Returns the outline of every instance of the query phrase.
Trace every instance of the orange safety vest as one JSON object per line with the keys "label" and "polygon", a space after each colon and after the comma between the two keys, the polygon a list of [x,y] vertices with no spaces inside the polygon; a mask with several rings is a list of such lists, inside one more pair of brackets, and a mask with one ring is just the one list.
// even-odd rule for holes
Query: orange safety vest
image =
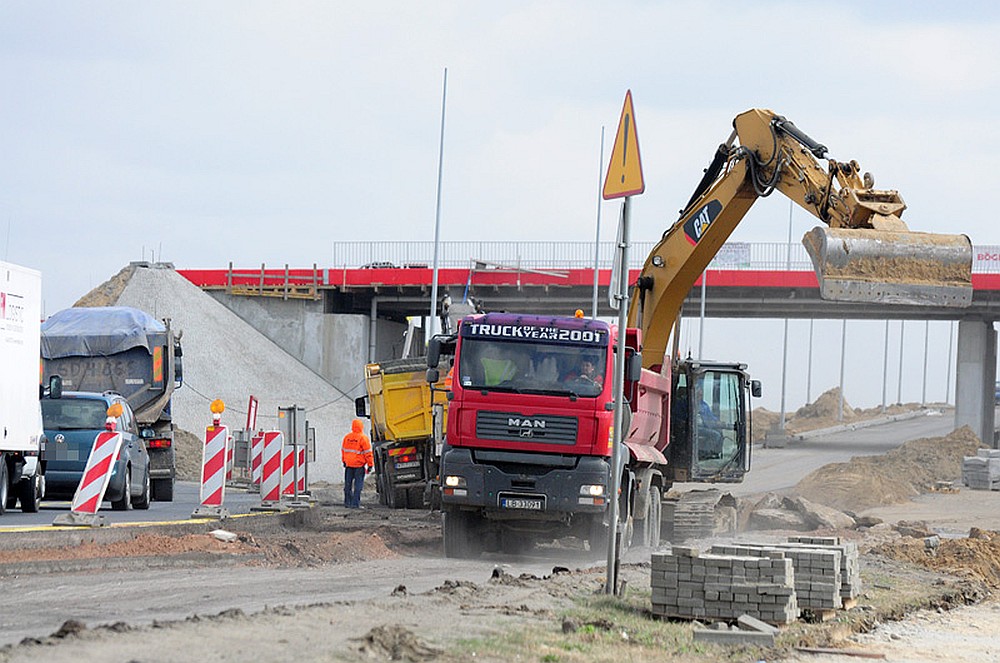
{"label": "orange safety vest", "polygon": [[344,436],[342,444],[342,459],[344,464],[349,467],[361,467],[365,465],[372,469],[374,463],[370,441],[363,431],[363,424],[360,419],[353,419],[352,424],[352,432]]}

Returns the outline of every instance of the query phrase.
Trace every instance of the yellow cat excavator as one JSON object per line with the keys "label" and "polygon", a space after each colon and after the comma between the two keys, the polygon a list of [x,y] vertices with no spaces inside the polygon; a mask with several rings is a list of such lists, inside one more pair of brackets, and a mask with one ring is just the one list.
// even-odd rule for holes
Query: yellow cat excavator
{"label": "yellow cat excavator", "polygon": [[808,231],[802,241],[813,262],[824,300],[955,307],[969,306],[972,296],[971,274],[972,250],[968,236],[911,232],[900,218],[906,206],[897,191],[876,189],[870,173],[861,174],[857,161],[840,162],[827,156],[828,149],[797,128],[791,121],[767,109],[751,109],[737,116],[729,139],[718,148],[710,165],[680,217],[648,255],[631,299],[628,326],[642,329],[644,367],[659,367],[664,360],[667,341],[693,284],[756,200],[778,190],[826,224]]}

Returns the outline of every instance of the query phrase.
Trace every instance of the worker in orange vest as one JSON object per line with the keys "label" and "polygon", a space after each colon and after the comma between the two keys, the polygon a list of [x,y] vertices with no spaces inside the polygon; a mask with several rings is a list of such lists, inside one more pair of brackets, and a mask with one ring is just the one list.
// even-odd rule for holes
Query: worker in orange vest
{"label": "worker in orange vest", "polygon": [[363,431],[363,422],[359,419],[353,419],[352,424],[352,431],[343,437],[342,448],[342,457],[345,473],[344,482],[344,507],[356,509],[361,508],[360,501],[366,471],[372,469],[374,464],[370,441]]}

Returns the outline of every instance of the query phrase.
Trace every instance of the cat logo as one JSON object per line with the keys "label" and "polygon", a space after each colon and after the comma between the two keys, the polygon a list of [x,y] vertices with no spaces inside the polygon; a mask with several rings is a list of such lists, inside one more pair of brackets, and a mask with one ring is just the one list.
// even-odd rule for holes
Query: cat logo
{"label": "cat logo", "polygon": [[697,244],[721,211],[722,207],[721,203],[717,200],[712,200],[700,209],[690,218],[684,224],[684,232],[689,242],[693,245]]}

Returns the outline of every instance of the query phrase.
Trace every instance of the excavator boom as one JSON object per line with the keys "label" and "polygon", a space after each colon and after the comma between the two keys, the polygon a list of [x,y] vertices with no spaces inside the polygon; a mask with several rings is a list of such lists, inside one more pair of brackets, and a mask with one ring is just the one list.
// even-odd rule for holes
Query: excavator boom
{"label": "excavator boom", "polygon": [[643,330],[645,364],[648,369],[664,361],[667,340],[691,287],[756,200],[778,190],[825,224],[809,231],[802,240],[815,268],[822,298],[841,301],[959,307],[971,304],[972,244],[965,235],[937,234],[910,231],[900,217],[906,206],[897,191],[874,189],[874,177],[861,171],[856,161],[840,162],[827,156],[828,149],[797,128],[793,123],[767,109],[752,109],[735,117],[733,134],[719,149],[679,219],[666,233],[647,258],[630,304],[629,325]]}

